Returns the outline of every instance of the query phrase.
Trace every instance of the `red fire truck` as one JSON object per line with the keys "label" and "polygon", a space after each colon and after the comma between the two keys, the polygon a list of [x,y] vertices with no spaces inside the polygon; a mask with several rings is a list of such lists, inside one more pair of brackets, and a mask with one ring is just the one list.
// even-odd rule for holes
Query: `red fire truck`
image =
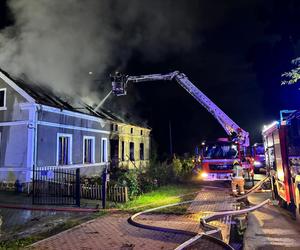
{"label": "red fire truck", "polygon": [[214,180],[230,180],[232,172],[233,167],[233,163],[235,160],[239,160],[239,156],[238,147],[237,143],[230,141],[226,138],[220,138],[214,142],[203,142],[199,149],[196,152],[196,159],[194,171],[197,174],[199,174],[200,179],[205,180],[213,181]]}
{"label": "red fire truck", "polygon": [[276,121],[267,126],[265,126],[262,132],[265,150],[266,163],[266,167],[272,178],[272,185],[274,197],[279,200],[280,204],[291,211],[299,219],[299,207],[300,199],[299,201],[300,179],[300,111],[293,111],[285,118],[281,117],[280,121]]}
{"label": "red fire truck", "polygon": [[265,172],[265,154],[264,147],[263,143],[255,143],[251,148],[251,155],[253,163],[254,169],[253,169],[255,173],[260,173]]}

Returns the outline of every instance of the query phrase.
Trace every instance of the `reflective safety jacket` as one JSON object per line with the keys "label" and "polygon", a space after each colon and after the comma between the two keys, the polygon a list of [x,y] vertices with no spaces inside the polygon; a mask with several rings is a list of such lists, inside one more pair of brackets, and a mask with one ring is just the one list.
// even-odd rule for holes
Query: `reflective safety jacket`
{"label": "reflective safety jacket", "polygon": [[242,166],[236,165],[234,165],[233,170],[233,178],[243,178],[243,170]]}

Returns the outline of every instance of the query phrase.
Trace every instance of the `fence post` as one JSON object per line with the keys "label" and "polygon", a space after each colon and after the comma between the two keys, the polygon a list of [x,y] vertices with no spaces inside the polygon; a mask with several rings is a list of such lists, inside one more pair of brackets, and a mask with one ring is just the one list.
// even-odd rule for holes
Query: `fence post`
{"label": "fence post", "polygon": [[36,171],[35,166],[34,164],[32,170],[33,171],[32,178],[32,204],[35,204],[35,182],[36,178],[35,177],[36,172],[35,169]]}
{"label": "fence post", "polygon": [[80,170],[78,167],[76,170],[76,206],[80,207]]}
{"label": "fence post", "polygon": [[128,200],[128,188],[126,187],[124,188],[125,194],[125,202],[129,201]]}
{"label": "fence post", "polygon": [[102,174],[102,208],[105,209],[106,207],[106,203],[107,187],[107,182],[109,178],[108,170],[107,166],[106,166]]}

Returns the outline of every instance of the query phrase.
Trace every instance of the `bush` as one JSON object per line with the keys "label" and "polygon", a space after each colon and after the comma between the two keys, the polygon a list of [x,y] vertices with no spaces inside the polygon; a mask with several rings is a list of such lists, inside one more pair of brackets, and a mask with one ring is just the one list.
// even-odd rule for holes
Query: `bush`
{"label": "bush", "polygon": [[134,170],[129,170],[120,175],[117,182],[121,185],[129,187],[128,188],[128,195],[130,199],[142,193],[141,192],[141,191],[139,183],[139,175],[138,171]]}
{"label": "bush", "polygon": [[157,179],[153,179],[146,171],[145,173],[141,173],[139,176],[139,182],[141,193],[144,193],[152,191],[157,187]]}
{"label": "bush", "polygon": [[174,175],[174,179],[176,180],[180,178],[182,174],[182,168],[183,166],[181,160],[175,157],[174,156],[172,163],[172,170]]}
{"label": "bush", "polygon": [[96,184],[101,185],[102,183],[102,177],[100,176],[88,176],[90,177],[85,176],[81,176],[80,180],[81,184],[95,185]]}
{"label": "bush", "polygon": [[157,184],[157,186],[161,186],[166,184],[170,181],[169,180],[172,175],[171,167],[166,161],[162,162],[150,161],[149,167],[146,169],[146,173],[148,176],[152,181],[152,182]]}
{"label": "bush", "polygon": [[147,168],[142,171],[137,169],[131,169],[131,170],[119,168],[111,170],[111,174],[110,183],[112,184],[126,186],[128,187],[128,194],[130,199],[131,199],[143,193],[153,191],[155,188],[180,181],[187,181],[192,174],[193,164],[192,158],[182,159],[174,157],[171,162],[165,161],[161,162],[157,161],[157,157],[152,157],[149,164]]}
{"label": "bush", "polygon": [[190,178],[192,175],[192,171],[194,167],[194,165],[193,158],[188,158],[183,160],[182,161],[182,170],[181,177],[185,179]]}

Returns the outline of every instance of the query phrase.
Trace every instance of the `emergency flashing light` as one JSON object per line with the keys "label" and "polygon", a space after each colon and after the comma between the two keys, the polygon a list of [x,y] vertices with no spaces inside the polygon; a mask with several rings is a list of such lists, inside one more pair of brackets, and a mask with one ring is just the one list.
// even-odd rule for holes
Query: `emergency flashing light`
{"label": "emergency flashing light", "polygon": [[265,132],[274,126],[279,124],[279,122],[277,121],[273,121],[272,123],[268,125],[264,125],[262,133],[263,132],[264,133]]}

